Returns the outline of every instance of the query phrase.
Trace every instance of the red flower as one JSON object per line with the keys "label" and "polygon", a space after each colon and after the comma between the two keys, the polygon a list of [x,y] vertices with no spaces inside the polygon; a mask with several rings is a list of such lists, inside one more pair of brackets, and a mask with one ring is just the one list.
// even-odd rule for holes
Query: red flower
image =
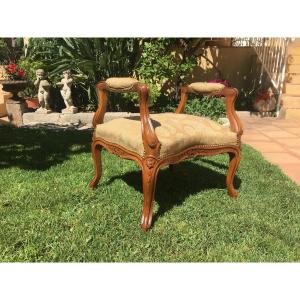
{"label": "red flower", "polygon": [[25,70],[21,68],[20,68],[17,73],[17,75],[19,78],[23,78],[25,75]]}
{"label": "red flower", "polygon": [[14,74],[16,71],[16,64],[13,63],[6,66],[6,72],[9,74]]}
{"label": "red flower", "polygon": [[229,84],[227,80],[223,79],[216,79],[214,80],[210,80],[207,82],[212,83],[220,83],[226,86],[227,88],[229,85]]}

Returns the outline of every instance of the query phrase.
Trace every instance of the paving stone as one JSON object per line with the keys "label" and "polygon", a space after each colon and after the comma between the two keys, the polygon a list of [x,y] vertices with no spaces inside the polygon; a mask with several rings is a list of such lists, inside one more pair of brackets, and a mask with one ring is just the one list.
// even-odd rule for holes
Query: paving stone
{"label": "paving stone", "polygon": [[295,134],[298,136],[300,136],[300,126],[296,128],[285,128],[286,131],[290,133]]}
{"label": "paving stone", "polygon": [[286,138],[284,139],[280,139],[276,140],[279,141],[277,142],[287,147],[299,147],[300,149],[300,138]]}
{"label": "paving stone", "polygon": [[290,164],[300,164],[300,159],[293,155],[288,153],[273,153],[265,152],[264,155],[269,161],[280,166],[287,163]]}
{"label": "paving stone", "polygon": [[137,113],[120,112],[108,112],[110,113],[106,113],[104,117],[104,122],[107,122],[113,119],[120,118],[129,117],[138,116],[141,114]]}
{"label": "paving stone", "polygon": [[263,153],[263,154],[267,152],[281,152],[284,156],[284,154],[286,151],[284,147],[279,144],[278,144],[275,142],[266,142],[260,141],[262,142],[256,141],[249,141],[248,144],[255,148],[257,150]]}
{"label": "paving stone", "polygon": [[273,125],[267,124],[260,124],[256,126],[256,129],[264,133],[267,132],[279,131],[281,129],[278,127]]}
{"label": "paving stone", "polygon": [[[250,145],[257,150],[260,151],[265,158],[282,169],[282,171],[300,186],[300,122],[296,120],[287,120],[276,118],[265,118],[261,119],[250,116],[246,114],[238,114],[239,115],[244,128],[244,134],[242,137],[242,142]],[[269,142],[263,140],[262,135],[269,139]]]}
{"label": "paving stone", "polygon": [[26,125],[30,123],[50,123],[54,124],[58,123],[60,113],[41,114],[36,113],[32,112],[33,113],[24,113],[23,116],[23,124]]}
{"label": "paving stone", "polygon": [[299,185],[300,185],[300,171],[299,173],[300,168],[300,164],[281,164],[280,167],[282,171],[296,183]]}
{"label": "paving stone", "polygon": [[61,124],[69,124],[80,123],[80,119],[78,115],[77,117],[77,114],[60,114],[58,122]]}
{"label": "paving stone", "polygon": [[279,130],[275,131],[264,131],[263,134],[269,137],[274,138],[294,138],[294,137],[296,138],[297,136],[284,130]]}
{"label": "paving stone", "polygon": [[77,115],[79,119],[82,124],[92,124],[93,116],[94,116],[94,112],[83,112],[85,113],[81,112],[83,113],[79,113],[75,114]]}
{"label": "paving stone", "polygon": [[252,141],[270,141],[270,138],[266,137],[265,135],[258,133],[246,133],[242,135],[242,140],[243,142]]}

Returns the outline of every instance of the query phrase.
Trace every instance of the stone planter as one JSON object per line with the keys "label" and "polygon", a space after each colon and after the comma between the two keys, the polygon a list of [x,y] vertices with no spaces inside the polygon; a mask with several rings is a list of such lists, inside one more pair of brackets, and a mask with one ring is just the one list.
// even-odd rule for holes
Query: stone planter
{"label": "stone planter", "polygon": [[17,81],[1,80],[0,83],[3,87],[3,91],[11,93],[13,95],[8,99],[6,101],[6,108],[8,117],[11,123],[16,126],[20,126],[23,124],[22,117],[23,113],[27,111],[27,107],[26,103],[23,98],[22,98],[18,96],[18,92],[22,91],[27,85],[27,81],[21,80]]}
{"label": "stone planter", "polygon": [[0,118],[8,116],[7,115],[6,102],[12,95],[11,93],[6,92],[2,90],[2,86],[0,83]]}

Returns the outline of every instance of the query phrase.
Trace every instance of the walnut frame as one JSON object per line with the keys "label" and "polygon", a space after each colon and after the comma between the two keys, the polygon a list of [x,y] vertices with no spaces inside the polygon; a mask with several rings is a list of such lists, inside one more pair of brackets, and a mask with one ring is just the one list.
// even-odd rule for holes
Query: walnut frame
{"label": "walnut frame", "polygon": [[[142,229],[146,231],[151,227],[152,219],[152,209],[154,198],[157,176],[160,168],[168,165],[170,166],[186,159],[197,156],[210,156],[225,153],[229,153],[229,166],[226,178],[226,184],[229,195],[235,199],[238,195],[233,185],[233,181],[235,173],[240,161],[242,127],[241,123],[234,109],[234,104],[238,93],[237,89],[225,87],[221,90],[209,95],[224,96],[226,100],[226,111],[230,124],[230,129],[237,133],[237,145],[217,145],[213,146],[201,145],[190,147],[176,154],[169,155],[165,157],[160,157],[160,149],[161,145],[155,133],[150,117],[147,103],[149,91],[148,87],[144,84],[138,82],[126,89],[114,89],[108,86],[105,81],[101,81],[96,85],[99,102],[98,108],[93,119],[93,126],[95,127],[103,122],[106,109],[108,92],[116,92],[120,93],[129,92],[137,92],[139,96],[142,137],[144,148],[144,157],[117,144],[111,143],[101,138],[97,138],[94,131],[91,148],[95,169],[95,173],[94,177],[90,183],[90,188],[96,188],[102,174],[101,153],[102,147],[111,153],[125,159],[129,159],[134,161],[142,168],[142,174],[144,201],[141,224]],[[182,113],[189,93],[195,93],[187,86],[181,87],[181,100],[175,113]]]}

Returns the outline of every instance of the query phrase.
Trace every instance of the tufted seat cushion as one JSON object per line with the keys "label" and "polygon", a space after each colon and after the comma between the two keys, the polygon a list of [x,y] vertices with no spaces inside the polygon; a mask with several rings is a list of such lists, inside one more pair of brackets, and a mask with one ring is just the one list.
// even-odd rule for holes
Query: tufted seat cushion
{"label": "tufted seat cushion", "polygon": [[134,84],[138,82],[138,80],[133,78],[127,77],[113,77],[106,80],[106,84],[111,88],[116,89],[130,89],[132,88]]}
{"label": "tufted seat cushion", "polygon": [[221,90],[225,87],[223,84],[219,83],[198,82],[197,82],[190,84],[189,87],[193,92],[198,93],[206,93],[217,92]]}
{"label": "tufted seat cushion", "polygon": [[[170,113],[164,113],[160,114],[152,114],[150,117],[157,136],[161,144],[160,157],[178,153],[189,147],[200,145],[237,145],[237,134],[233,132],[228,128],[224,127],[216,122],[206,118],[191,115]],[[96,125],[95,136],[103,139],[109,142],[123,146],[125,148],[142,156],[144,155],[144,150],[142,138],[140,117],[130,117],[115,119],[105,123]]]}

